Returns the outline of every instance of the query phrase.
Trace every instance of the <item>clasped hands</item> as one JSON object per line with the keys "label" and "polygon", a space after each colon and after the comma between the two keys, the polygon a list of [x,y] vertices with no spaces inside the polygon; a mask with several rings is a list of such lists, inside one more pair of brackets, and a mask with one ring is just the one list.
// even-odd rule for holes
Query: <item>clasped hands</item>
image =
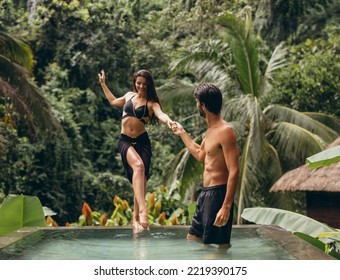
{"label": "clasped hands", "polygon": [[169,121],[168,123],[168,127],[171,129],[174,134],[178,135],[182,132],[184,132],[184,130],[181,124],[175,121]]}

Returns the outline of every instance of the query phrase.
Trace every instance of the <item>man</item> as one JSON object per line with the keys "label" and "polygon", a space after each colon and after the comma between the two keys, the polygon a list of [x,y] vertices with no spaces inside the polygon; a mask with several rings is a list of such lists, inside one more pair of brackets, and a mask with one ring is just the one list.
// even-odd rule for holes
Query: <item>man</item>
{"label": "man", "polygon": [[180,137],[193,156],[200,162],[204,162],[203,185],[204,187],[197,200],[196,209],[188,235],[187,239],[193,240],[207,244],[218,244],[220,248],[229,248],[233,216],[233,202],[238,182],[239,174],[239,154],[237,144],[236,134],[230,124],[223,120],[221,116],[222,98],[221,91],[214,85],[209,83],[199,84],[194,93],[200,115],[205,118],[208,127],[205,137],[200,145],[194,142],[179,123],[175,122],[172,127],[173,132]]}

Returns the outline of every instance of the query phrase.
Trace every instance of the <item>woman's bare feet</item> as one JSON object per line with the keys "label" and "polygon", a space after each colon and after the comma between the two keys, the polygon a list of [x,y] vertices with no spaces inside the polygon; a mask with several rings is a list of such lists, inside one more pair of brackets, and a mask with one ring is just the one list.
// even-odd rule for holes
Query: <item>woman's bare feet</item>
{"label": "woman's bare feet", "polygon": [[136,233],[142,232],[144,229],[140,223],[139,223],[138,219],[134,218],[133,221],[133,225],[132,223],[133,228],[133,232]]}
{"label": "woman's bare feet", "polygon": [[139,221],[140,225],[145,229],[149,230],[150,229],[149,226],[148,215],[148,211],[146,207],[145,209],[140,211],[139,214],[140,212]]}

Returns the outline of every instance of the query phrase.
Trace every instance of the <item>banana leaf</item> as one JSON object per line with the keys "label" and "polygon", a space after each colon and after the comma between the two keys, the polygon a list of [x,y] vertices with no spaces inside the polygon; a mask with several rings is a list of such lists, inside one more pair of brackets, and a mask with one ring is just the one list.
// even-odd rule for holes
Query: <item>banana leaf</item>
{"label": "banana leaf", "polygon": [[0,237],[26,226],[45,226],[45,218],[43,208],[40,201],[37,196],[15,195],[11,194],[6,197],[3,202],[0,206]]}
{"label": "banana leaf", "polygon": [[315,238],[309,235],[299,232],[295,232],[294,235],[295,235],[302,239],[306,241],[315,247],[323,251],[333,257],[339,260],[340,258],[340,254],[338,254],[335,250],[331,248],[326,244]]}
{"label": "banana leaf", "polygon": [[336,230],[330,227],[325,224],[303,215],[293,212],[285,210],[273,208],[268,208],[257,207],[253,208],[247,208],[242,212],[241,217],[249,221],[257,224],[272,225],[277,225],[289,231],[294,232],[301,232],[309,235],[315,237],[325,232],[336,232]]}
{"label": "banana leaf", "polygon": [[340,146],[336,146],[331,148],[330,148],[311,156],[306,159],[306,162],[309,168],[313,169],[314,168],[318,168],[323,166],[327,166],[340,161]]}
{"label": "banana leaf", "polygon": [[338,232],[324,232],[320,234],[317,236],[315,237],[318,238],[329,238],[340,243],[340,231],[336,231]]}

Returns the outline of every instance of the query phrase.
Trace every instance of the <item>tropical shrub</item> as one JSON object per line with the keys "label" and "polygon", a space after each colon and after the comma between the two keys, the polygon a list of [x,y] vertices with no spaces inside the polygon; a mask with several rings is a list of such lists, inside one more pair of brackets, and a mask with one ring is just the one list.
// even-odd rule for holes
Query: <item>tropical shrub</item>
{"label": "tropical shrub", "polygon": [[290,48],[290,56],[293,62],[285,69],[279,73],[274,81],[274,87],[273,94],[271,98],[272,101],[292,108],[299,111],[306,112],[317,112],[329,114],[340,117],[340,108],[338,105],[340,101],[340,96],[339,92],[340,80],[339,76],[340,68],[337,57],[339,56],[337,49],[340,42],[340,37],[338,36],[325,40],[315,40],[313,41],[309,39],[299,45]]}
{"label": "tropical shrub", "polygon": [[[186,206],[181,205],[179,194],[169,195],[169,191],[166,186],[160,186],[157,190],[146,195],[146,199],[149,215],[150,224],[159,226],[162,225],[186,225],[190,224],[189,211]],[[71,223],[67,223],[68,226],[126,226],[131,225],[133,216],[133,210],[130,206],[127,200],[115,195],[113,201],[114,209],[111,215],[108,215],[99,211],[92,211],[92,210],[88,203],[84,202],[82,209],[82,215],[79,217],[78,222]],[[53,219],[49,218],[50,225]]]}

